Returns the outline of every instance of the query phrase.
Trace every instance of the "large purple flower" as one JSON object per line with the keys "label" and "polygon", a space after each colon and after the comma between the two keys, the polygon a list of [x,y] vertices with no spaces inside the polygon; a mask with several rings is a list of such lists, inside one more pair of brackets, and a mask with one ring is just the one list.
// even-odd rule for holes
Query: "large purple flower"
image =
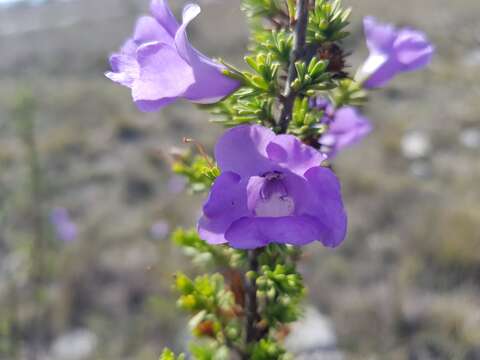
{"label": "large purple flower", "polygon": [[133,37],[127,40],[120,52],[111,56],[110,61],[112,71],[105,73],[107,77],[116,82],[131,88],[133,99],[141,111],[154,111],[175,101],[181,97],[197,103],[215,103],[235,90],[240,86],[239,82],[226,76],[222,72],[226,68],[202,54],[192,47],[188,39],[186,31],[187,26],[201,11],[199,6],[194,4],[187,4],[183,11],[183,23],[179,24],[172,13],[166,0],[152,0],[150,8],[153,16],[143,16],[137,22]]}
{"label": "large purple flower", "polygon": [[370,55],[360,70],[359,77],[366,80],[364,84],[365,88],[373,88],[382,87],[395,76],[399,73],[418,70],[424,67],[430,63],[435,49],[424,33],[410,28],[406,28],[396,29],[393,25],[378,22],[374,17],[366,17],[364,20],[364,28],[367,45],[370,51]]}
{"label": "large purple flower", "polygon": [[317,240],[329,247],[336,247],[342,242],[346,234],[347,220],[342,201],[339,181],[330,169],[320,166],[325,156],[313,148],[302,143],[292,135],[276,135],[269,129],[256,125],[244,125],[228,130],[217,143],[215,150],[216,159],[222,172],[213,185],[210,195],[203,208],[203,215],[198,224],[199,235],[210,244],[228,243],[233,247],[243,249],[259,248],[274,243],[304,245]]}
{"label": "large purple flower", "polygon": [[327,120],[329,127],[328,131],[321,137],[320,142],[322,152],[326,153],[329,158],[333,158],[338,152],[359,142],[372,131],[372,126],[369,120],[358,111],[355,107],[345,106],[335,111],[332,117]]}

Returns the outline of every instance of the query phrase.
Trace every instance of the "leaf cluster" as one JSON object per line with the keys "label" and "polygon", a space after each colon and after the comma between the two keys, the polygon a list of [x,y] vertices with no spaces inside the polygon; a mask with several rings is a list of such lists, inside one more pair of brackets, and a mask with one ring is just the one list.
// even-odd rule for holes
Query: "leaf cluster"
{"label": "leaf cluster", "polygon": [[180,293],[180,297],[177,303],[180,308],[189,312],[193,315],[189,323],[189,326],[194,336],[203,340],[200,344],[193,344],[191,347],[192,352],[196,359],[227,359],[228,351],[228,346],[235,349],[237,343],[241,341],[241,333],[242,335],[241,323],[238,316],[238,306],[235,302],[235,296],[225,283],[224,278],[221,274],[217,273],[210,275],[201,275],[192,280],[183,273],[177,273],[176,277],[175,286],[176,290]]}
{"label": "leaf cluster", "polygon": [[243,0],[242,5],[242,9],[249,18],[256,18],[260,17],[269,18],[273,18],[277,16],[288,16],[285,7],[285,0]]}
{"label": "leaf cluster", "polygon": [[219,346],[213,341],[204,341],[200,344],[190,344],[190,351],[195,360],[230,360],[229,351],[226,346]]}
{"label": "leaf cluster", "polygon": [[268,30],[261,28],[253,33],[253,41],[250,49],[254,53],[263,53],[270,54],[273,59],[283,64],[288,64],[293,46],[293,35],[291,32],[284,29],[276,30]]}
{"label": "leaf cluster", "polygon": [[[217,122],[229,127],[248,123],[259,124],[278,130],[280,122],[278,108],[282,100],[293,48],[293,24],[296,2],[291,0],[244,0],[242,6],[249,18],[258,20],[253,28],[250,47],[251,55],[244,57],[249,70],[242,71],[228,65],[225,74],[242,81],[242,87],[232,95],[210,108]],[[355,105],[360,102],[360,94],[343,87],[343,83],[336,78],[347,76],[343,71],[345,54],[338,43],[348,35],[346,29],[349,24],[350,9],[343,9],[340,0],[317,0],[311,6],[307,31],[307,41],[305,58],[295,63],[296,76],[291,86],[296,98],[302,99],[332,93],[331,97],[342,100],[342,105],[349,104]],[[297,101],[295,117],[297,121],[290,125],[289,132],[304,139],[318,137],[324,131],[320,123],[321,119],[314,109],[307,109]],[[330,54],[326,49],[336,49]],[[266,25],[262,20],[271,20]]]}
{"label": "leaf cluster", "polygon": [[276,327],[282,324],[290,323],[296,321],[301,313],[299,304],[304,295],[304,287],[302,278],[293,265],[285,265],[278,263],[275,266],[263,265],[259,275],[256,280],[257,288],[257,297],[264,303],[263,310],[263,314],[270,327]]}
{"label": "leaf cluster", "polygon": [[297,94],[314,95],[318,91],[323,91],[332,88],[333,84],[331,82],[331,74],[327,72],[328,62],[320,60],[316,58],[312,58],[309,64],[300,61],[295,63],[297,75],[296,79],[292,82],[292,88]]}
{"label": "leaf cluster", "polygon": [[185,254],[193,259],[193,262],[198,265],[223,266],[229,266],[233,268],[238,268],[244,265],[246,260],[245,252],[234,249],[228,246],[210,245],[200,238],[196,230],[191,230],[177,229],[172,235],[172,240],[177,246],[181,247]]}
{"label": "leaf cluster", "polygon": [[367,93],[359,82],[351,79],[343,79],[338,82],[337,87],[331,91],[330,96],[331,99],[336,108],[339,108],[346,105],[359,106],[363,105],[367,99]]}
{"label": "leaf cluster", "polygon": [[351,11],[350,7],[345,10],[342,6],[341,0],[317,0],[312,11],[311,9],[309,20],[307,35],[307,40],[311,43],[334,42],[340,41],[349,35],[349,32],[345,30],[349,23],[349,19]]}
{"label": "leaf cluster", "polygon": [[274,111],[275,99],[280,91],[279,74],[281,67],[280,63],[274,59],[273,54],[261,52],[253,56],[246,56],[245,61],[251,70],[245,71],[237,70],[230,66],[225,73],[242,81],[243,85],[239,90],[223,101],[216,104],[210,107],[211,112],[215,117],[214,122],[220,123],[226,126],[235,126],[247,123],[255,123],[272,126],[275,122],[274,115]]}
{"label": "leaf cluster", "polygon": [[327,129],[325,125],[318,121],[323,118],[324,112],[320,110],[311,107],[310,104],[309,98],[305,97],[306,98],[297,98],[294,104],[292,115],[292,120],[289,125],[288,132],[296,136],[304,141],[307,141],[311,139],[318,139],[321,135],[325,133]]}
{"label": "leaf cluster", "polygon": [[171,167],[173,172],[186,178],[188,182],[189,190],[193,193],[201,193],[209,190],[215,180],[220,174],[219,168],[214,164],[213,160],[205,155],[196,155],[194,156],[190,153],[186,153],[178,157]]}
{"label": "leaf cluster", "polygon": [[292,358],[286,352],[284,348],[279,345],[278,341],[269,338],[267,339],[263,339],[256,343],[252,350],[251,360],[270,360],[274,359],[285,360],[291,360]]}
{"label": "leaf cluster", "polygon": [[174,353],[174,352],[167,348],[166,348],[161,355],[159,360],[185,360],[185,355],[183,354],[181,354],[177,357]]}

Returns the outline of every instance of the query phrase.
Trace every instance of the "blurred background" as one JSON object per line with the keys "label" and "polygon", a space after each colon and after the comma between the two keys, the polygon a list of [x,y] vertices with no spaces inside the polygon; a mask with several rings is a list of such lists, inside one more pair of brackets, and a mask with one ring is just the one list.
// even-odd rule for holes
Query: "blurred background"
{"label": "blurred background", "polygon": [[[69,360],[96,359],[156,359],[166,343],[180,349],[185,345],[185,318],[176,308],[170,286],[174,270],[193,267],[167,239],[175,226],[194,226],[203,198],[185,195],[181,178],[172,175],[165,155],[173,147],[184,147],[182,137],[191,137],[211,148],[222,128],[207,124],[207,115],[188,103],[179,103],[153,114],[142,114],[132,105],[129,91],[108,81],[102,74],[108,69],[107,58],[130,35],[136,18],[148,10],[147,0],[64,0],[24,1],[0,0],[0,359],[30,359],[33,352],[41,355],[39,359]],[[367,15],[426,31],[438,48],[434,63],[425,71],[400,76],[384,90],[375,92],[365,111],[375,124],[375,131],[365,142],[339,156],[334,164],[342,182],[350,220],[348,240],[335,252],[314,244],[306,248],[302,269],[310,289],[307,300],[323,319],[313,332],[323,332],[345,359],[480,359],[480,21],[480,2],[476,0],[344,1],[353,7],[352,36],[344,46],[354,53],[350,60],[352,73],[367,55],[360,20]],[[237,0],[202,0],[203,14],[191,25],[191,41],[206,54],[220,57],[241,66],[249,34]],[[169,0],[177,15],[184,1]]]}

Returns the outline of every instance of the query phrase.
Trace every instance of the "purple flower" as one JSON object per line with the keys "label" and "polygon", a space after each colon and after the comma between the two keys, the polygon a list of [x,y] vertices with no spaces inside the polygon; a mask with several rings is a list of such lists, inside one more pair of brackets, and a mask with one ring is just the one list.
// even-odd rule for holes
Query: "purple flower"
{"label": "purple flower", "polygon": [[347,220],[342,201],[339,181],[330,169],[320,166],[325,156],[313,148],[302,143],[292,135],[276,135],[269,129],[256,125],[244,125],[228,130],[217,143],[215,150],[216,160],[222,172],[213,185],[210,195],[203,208],[203,215],[199,221],[198,228],[200,236],[210,244],[218,244],[227,243],[236,248],[247,249],[262,247],[270,243],[304,245],[317,240],[329,247],[336,247],[342,242],[346,234]]}
{"label": "purple flower", "polygon": [[55,236],[60,240],[66,242],[70,242],[75,240],[78,234],[77,228],[76,224],[72,221],[69,213],[67,209],[63,208],[54,208],[50,215],[50,221],[53,227],[55,232]]}
{"label": "purple flower", "polygon": [[335,111],[333,117],[327,120],[329,124],[329,129],[321,138],[319,142],[322,146],[321,151],[327,154],[329,158],[333,157],[340,151],[357,143],[369,134],[372,130],[372,126],[368,119],[361,114],[356,108],[349,106],[345,106]]}
{"label": "purple flower", "polygon": [[323,97],[315,97],[310,100],[310,107],[323,111],[323,117],[319,122],[328,126],[328,131],[320,138],[319,143],[321,146],[321,152],[325,154],[328,158],[332,158],[341,150],[357,143],[369,134],[373,128],[369,120],[360,113],[357,108],[350,106],[344,106],[336,110],[329,100]]}
{"label": "purple flower", "polygon": [[213,103],[218,101],[236,90],[240,86],[239,82],[228,77],[223,74],[224,66],[208,58],[193,48],[188,39],[186,31],[187,26],[201,11],[199,5],[189,4],[184,7],[182,24],[178,23],[171,11],[166,0],[152,0],[150,7],[153,17],[149,16],[141,17],[137,22],[133,37],[127,40],[120,52],[111,56],[110,61],[112,71],[105,73],[107,77],[116,82],[131,88],[134,101],[141,111],[154,111],[173,102],[178,99],[184,98],[197,103]]}
{"label": "purple flower", "polygon": [[160,220],[152,225],[150,231],[151,237],[157,240],[160,239],[164,239],[168,234],[170,230],[170,226],[169,226],[168,222],[164,221],[165,220]]}
{"label": "purple flower", "polygon": [[399,73],[418,70],[426,66],[430,63],[435,49],[424,33],[410,28],[396,29],[393,25],[378,22],[374,17],[366,17],[364,20],[364,28],[367,45],[370,51],[370,55],[360,70],[359,77],[366,80],[364,84],[365,88],[375,88],[383,86]]}

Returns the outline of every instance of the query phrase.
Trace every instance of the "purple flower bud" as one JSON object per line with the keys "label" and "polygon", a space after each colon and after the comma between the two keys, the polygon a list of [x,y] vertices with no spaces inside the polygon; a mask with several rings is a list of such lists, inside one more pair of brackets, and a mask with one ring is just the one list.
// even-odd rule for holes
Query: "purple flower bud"
{"label": "purple flower bud", "polygon": [[364,20],[364,29],[367,43],[370,53],[369,57],[363,65],[358,75],[358,79],[366,79],[364,84],[365,88],[375,88],[384,86],[394,77],[400,73],[418,70],[428,65],[431,61],[435,49],[424,33],[410,28],[406,28],[396,29],[393,25],[378,22],[374,17],[366,17]]}
{"label": "purple flower bud", "polygon": [[310,98],[309,106],[318,110],[320,110],[324,112],[322,122],[325,123],[329,123],[332,119],[335,113],[335,109],[331,102],[326,98],[324,97],[319,96],[317,97]]}
{"label": "purple flower bud", "polygon": [[331,105],[330,101],[326,98],[325,97],[317,96],[318,97],[314,97],[310,98],[309,103],[310,108],[314,108],[320,110],[324,110],[329,106]]}
{"label": "purple flower bud", "polygon": [[182,24],[178,23],[171,11],[166,0],[152,0],[150,9],[153,16],[143,16],[137,22],[133,37],[127,40],[120,52],[111,56],[110,61],[112,71],[105,73],[107,77],[120,84],[131,88],[134,101],[141,111],[154,111],[173,102],[178,99],[184,98],[197,103],[215,103],[234,91],[240,86],[239,82],[224,75],[224,66],[210,59],[192,47],[188,39],[186,31],[187,26],[201,11],[199,5],[189,4],[184,7]]}
{"label": "purple flower bud", "polygon": [[329,130],[321,138],[319,143],[322,145],[321,151],[327,154],[329,158],[333,158],[338,152],[357,143],[370,133],[372,130],[372,126],[370,122],[366,117],[362,116],[356,108],[349,106],[345,106],[335,111],[333,118],[329,123]]}
{"label": "purple flower bud", "polygon": [[67,209],[63,208],[54,208],[50,215],[50,221],[54,229],[55,235],[58,239],[65,242],[69,242],[73,241],[77,238],[78,232],[76,224],[71,220],[70,215]]}
{"label": "purple flower bud", "polygon": [[199,221],[198,228],[200,236],[210,244],[228,243],[233,247],[243,249],[259,248],[274,243],[304,245],[317,240],[329,247],[336,247],[342,242],[346,234],[347,220],[343,205],[338,179],[330,169],[320,166],[326,157],[315,149],[302,143],[293,135],[275,135],[270,129],[257,125],[244,125],[228,130],[217,143],[215,150],[215,157],[222,172],[213,185],[208,199],[203,208],[203,215]]}

